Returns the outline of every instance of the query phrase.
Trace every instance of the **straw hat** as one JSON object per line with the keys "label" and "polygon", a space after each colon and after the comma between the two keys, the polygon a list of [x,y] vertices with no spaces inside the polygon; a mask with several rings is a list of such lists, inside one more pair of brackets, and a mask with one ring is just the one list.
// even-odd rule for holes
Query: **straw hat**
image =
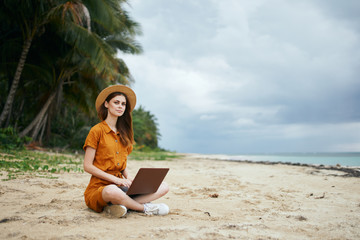
{"label": "straw hat", "polygon": [[117,85],[113,85],[106,88],[101,91],[97,98],[95,103],[96,109],[98,112],[100,108],[100,107],[105,101],[106,99],[111,93],[118,92],[124,93],[126,95],[127,99],[130,103],[131,109],[131,113],[135,107],[136,103],[136,96],[133,90],[130,88],[124,85],[119,85],[121,84]]}

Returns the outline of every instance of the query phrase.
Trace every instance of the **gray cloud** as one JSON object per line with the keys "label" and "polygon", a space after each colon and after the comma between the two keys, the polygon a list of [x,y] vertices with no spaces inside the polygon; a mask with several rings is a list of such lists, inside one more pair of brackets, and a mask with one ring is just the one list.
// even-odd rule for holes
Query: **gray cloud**
{"label": "gray cloud", "polygon": [[[139,102],[156,115],[159,120],[162,136],[161,145],[169,149],[188,152],[215,152],[222,153],[300,151],[360,151],[360,137],[355,133],[360,131],[360,115],[358,109],[360,94],[360,60],[359,21],[354,9],[359,9],[357,1],[342,3],[335,1],[310,1],[292,2],[279,0],[265,1],[173,1],[157,0],[155,1],[133,1],[130,11],[134,17],[143,27],[144,36],[139,39],[145,50],[144,56],[124,56],[136,80],[134,87],[139,97]],[[340,138],[331,137],[335,134]]]}

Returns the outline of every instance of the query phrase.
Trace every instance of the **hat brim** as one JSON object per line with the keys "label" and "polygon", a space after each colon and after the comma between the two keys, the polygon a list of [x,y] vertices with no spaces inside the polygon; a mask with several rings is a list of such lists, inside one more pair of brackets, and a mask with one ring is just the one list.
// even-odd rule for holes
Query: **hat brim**
{"label": "hat brim", "polygon": [[95,105],[97,112],[99,111],[100,107],[105,101],[108,96],[112,93],[116,92],[120,92],[126,95],[127,99],[130,103],[131,111],[132,112],[135,107],[136,103],[136,95],[134,91],[130,88],[124,85],[112,85],[102,90],[98,96],[96,100]]}

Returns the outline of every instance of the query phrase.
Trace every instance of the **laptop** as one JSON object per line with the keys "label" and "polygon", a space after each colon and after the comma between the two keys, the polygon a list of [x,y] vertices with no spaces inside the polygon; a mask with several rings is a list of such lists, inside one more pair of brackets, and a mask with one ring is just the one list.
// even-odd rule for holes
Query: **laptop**
{"label": "laptop", "polygon": [[155,193],[158,189],[169,170],[169,168],[140,168],[135,177],[130,187],[128,188],[124,187],[120,187],[127,195],[131,195],[146,194]]}

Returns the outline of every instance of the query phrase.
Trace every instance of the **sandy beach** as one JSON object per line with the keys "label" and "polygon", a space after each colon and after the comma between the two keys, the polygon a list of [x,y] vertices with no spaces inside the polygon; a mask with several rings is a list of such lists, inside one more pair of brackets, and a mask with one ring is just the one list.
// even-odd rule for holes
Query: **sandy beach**
{"label": "sandy beach", "polygon": [[170,170],[165,180],[170,186],[170,191],[166,197],[158,201],[167,203],[171,210],[168,216],[148,216],[135,212],[129,212],[125,218],[114,219],[104,213],[98,214],[88,209],[84,202],[83,193],[91,176],[86,173],[71,173],[54,174],[58,179],[51,179],[25,175],[17,179],[0,182],[0,239],[360,239],[360,177],[344,177],[344,172],[303,166],[296,166],[281,164],[260,164],[211,160],[188,154],[183,158],[166,161],[141,161],[129,160],[128,167],[133,176],[140,167],[169,167]]}

